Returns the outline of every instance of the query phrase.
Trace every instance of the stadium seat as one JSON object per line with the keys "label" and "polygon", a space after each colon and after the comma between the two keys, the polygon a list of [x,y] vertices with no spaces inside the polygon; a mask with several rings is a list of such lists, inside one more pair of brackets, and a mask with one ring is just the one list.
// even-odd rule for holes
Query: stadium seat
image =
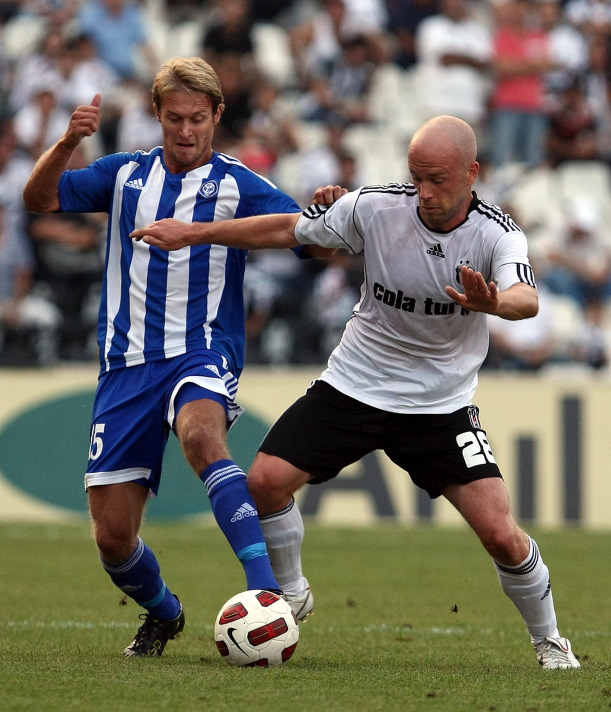
{"label": "stadium seat", "polygon": [[586,195],[598,201],[607,220],[611,219],[611,172],[606,163],[597,161],[572,161],[561,164],[556,170],[559,184],[559,189],[563,202],[580,195]]}
{"label": "stadium seat", "polygon": [[165,34],[164,58],[169,59],[175,56],[181,56],[192,57],[200,54],[200,46],[202,37],[204,33],[204,26],[202,22],[198,20],[183,21],[167,27]]}
{"label": "stadium seat", "polygon": [[46,21],[40,16],[20,14],[8,20],[0,32],[0,40],[5,58],[10,61],[15,61],[25,56],[33,53],[39,41],[44,35],[46,27]]}
{"label": "stadium seat", "polygon": [[569,347],[579,329],[580,324],[583,319],[583,315],[582,311],[572,298],[562,295],[556,294],[551,297],[555,337],[557,342],[556,351],[556,357],[567,357],[569,352]]}
{"label": "stadium seat", "polygon": [[[564,201],[561,188],[556,175],[549,167],[543,166],[526,171],[522,169],[516,171],[514,166],[513,178],[508,175],[508,189],[510,207],[515,208],[516,218],[520,223],[529,226],[540,224],[545,224],[561,215]],[[508,171],[512,170],[510,165]]]}
{"label": "stadium seat", "polygon": [[253,25],[252,34],[254,49],[255,61],[259,70],[279,87],[289,87],[293,85],[296,78],[293,59],[290,49],[288,37],[286,31],[281,28],[270,23],[257,23]]}

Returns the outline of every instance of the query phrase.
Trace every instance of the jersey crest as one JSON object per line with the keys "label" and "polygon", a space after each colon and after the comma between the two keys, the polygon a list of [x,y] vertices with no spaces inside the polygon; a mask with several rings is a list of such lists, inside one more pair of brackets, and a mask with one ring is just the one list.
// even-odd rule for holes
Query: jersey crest
{"label": "jersey crest", "polygon": [[198,192],[205,199],[209,199],[214,198],[218,194],[219,188],[218,182],[215,180],[205,180],[202,184]]}

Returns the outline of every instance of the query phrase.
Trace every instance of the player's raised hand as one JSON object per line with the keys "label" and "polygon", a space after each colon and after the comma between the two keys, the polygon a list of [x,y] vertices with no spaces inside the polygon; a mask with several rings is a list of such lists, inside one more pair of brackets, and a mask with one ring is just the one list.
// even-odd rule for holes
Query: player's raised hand
{"label": "player's raised hand", "polygon": [[338,185],[328,185],[326,186],[317,188],[314,195],[313,204],[324,205],[331,205],[348,192],[348,190]]}
{"label": "player's raised hand", "polygon": [[445,288],[446,293],[462,307],[467,310],[495,314],[498,309],[498,286],[493,282],[487,283],[480,272],[476,272],[469,267],[463,266],[460,273],[460,279],[465,291],[463,295],[451,286]]}
{"label": "player's raised hand", "polygon": [[90,105],[83,105],[79,106],[73,111],[68,128],[64,137],[64,142],[73,147],[77,145],[86,137],[90,136],[99,130],[100,123],[102,94],[96,93]]}

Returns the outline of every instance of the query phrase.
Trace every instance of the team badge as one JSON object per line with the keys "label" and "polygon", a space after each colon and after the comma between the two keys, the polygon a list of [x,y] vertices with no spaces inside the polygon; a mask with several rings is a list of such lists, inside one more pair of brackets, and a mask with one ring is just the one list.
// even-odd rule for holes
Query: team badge
{"label": "team badge", "polygon": [[479,410],[477,406],[471,405],[467,409],[468,416],[472,427],[477,429],[481,429],[481,424],[479,418]]}
{"label": "team badge", "polygon": [[466,266],[472,270],[475,271],[469,259],[465,259],[459,261],[455,268],[456,282],[461,285],[460,273],[463,266]]}
{"label": "team badge", "polygon": [[218,183],[214,180],[210,180],[203,182],[198,192],[203,198],[208,199],[215,197],[217,195],[219,188]]}

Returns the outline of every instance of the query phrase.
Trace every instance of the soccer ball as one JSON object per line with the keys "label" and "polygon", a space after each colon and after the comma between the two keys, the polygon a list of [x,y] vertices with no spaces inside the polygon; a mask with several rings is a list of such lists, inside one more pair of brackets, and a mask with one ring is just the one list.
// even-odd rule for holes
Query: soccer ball
{"label": "soccer ball", "polygon": [[230,666],[271,667],[282,665],[294,654],[299,638],[299,626],[289,605],[281,596],[267,590],[248,590],[232,597],[222,607],[215,622],[215,641],[220,654]]}

